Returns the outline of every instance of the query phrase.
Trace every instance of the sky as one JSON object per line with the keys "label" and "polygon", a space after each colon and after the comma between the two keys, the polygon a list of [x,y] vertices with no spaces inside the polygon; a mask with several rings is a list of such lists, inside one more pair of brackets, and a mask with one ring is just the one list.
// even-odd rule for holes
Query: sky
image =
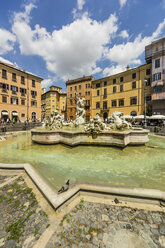
{"label": "sky", "polygon": [[11,0],[1,0],[0,17],[0,61],[10,63],[23,70],[39,76],[43,78],[42,87],[46,87],[47,91],[51,85],[56,85],[63,88],[64,93],[66,91],[65,82],[69,79],[73,79],[84,76],[92,75],[97,79],[118,73],[125,70],[127,64],[132,68],[145,63],[145,46],[158,39],[165,36],[165,0],[19,0],[15,1]]}

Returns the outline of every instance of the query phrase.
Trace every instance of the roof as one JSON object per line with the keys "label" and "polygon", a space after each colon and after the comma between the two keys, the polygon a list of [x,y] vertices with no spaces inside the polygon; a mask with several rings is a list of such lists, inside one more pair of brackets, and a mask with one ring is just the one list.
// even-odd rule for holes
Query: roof
{"label": "roof", "polygon": [[52,87],[56,87],[57,88],[62,89],[62,88],[58,86],[53,85],[51,86],[50,85],[50,89]]}
{"label": "roof", "polygon": [[24,73],[30,75],[39,79],[43,80],[44,79],[40,77],[29,72],[24,71],[26,70],[22,70],[18,68],[17,68],[13,65],[8,64],[0,61],[0,64],[3,65],[4,65],[10,68],[21,72],[22,73]]}
{"label": "roof", "polygon": [[95,80],[91,83],[95,83],[98,82],[101,80],[105,80],[111,78],[116,78],[114,77],[122,76],[122,75],[132,71],[132,72],[136,70],[141,68],[142,67],[149,65],[150,64],[144,64],[142,65],[141,65],[137,67],[132,68],[119,73],[115,74],[102,78]]}
{"label": "roof", "polygon": [[66,81],[66,85],[80,82],[93,80],[95,78],[92,76],[84,76],[80,78],[78,78],[71,80]]}

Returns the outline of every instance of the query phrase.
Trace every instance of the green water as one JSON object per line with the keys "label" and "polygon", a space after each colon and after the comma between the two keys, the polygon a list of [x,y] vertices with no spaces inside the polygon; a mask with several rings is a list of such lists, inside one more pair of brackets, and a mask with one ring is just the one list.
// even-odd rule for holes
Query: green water
{"label": "green water", "polygon": [[61,145],[39,145],[31,142],[31,137],[29,133],[25,133],[20,135],[11,137],[7,140],[3,142],[0,142],[0,163],[29,163],[34,166],[41,176],[45,178],[51,185],[57,189],[68,179],[70,179],[72,184],[79,182],[95,183],[117,185],[131,186],[156,189],[165,190],[165,138],[161,137],[150,137],[150,140],[147,146],[131,147],[127,147],[124,149],[109,147],[104,147],[80,146],[73,148]]}

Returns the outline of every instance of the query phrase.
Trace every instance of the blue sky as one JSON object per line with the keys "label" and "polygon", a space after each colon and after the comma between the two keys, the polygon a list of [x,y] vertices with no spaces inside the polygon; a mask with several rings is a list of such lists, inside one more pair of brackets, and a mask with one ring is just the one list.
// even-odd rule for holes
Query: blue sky
{"label": "blue sky", "polygon": [[20,68],[37,75],[43,78],[42,86],[49,88],[50,85],[54,84],[60,86],[65,92],[65,81],[71,79],[85,75],[93,75],[96,79],[117,73],[123,71],[128,63],[132,67],[145,63],[144,54],[145,46],[155,40],[165,35],[165,0],[64,0],[19,0],[15,1],[7,0],[1,0],[0,19],[0,61],[8,61],[14,64]]}

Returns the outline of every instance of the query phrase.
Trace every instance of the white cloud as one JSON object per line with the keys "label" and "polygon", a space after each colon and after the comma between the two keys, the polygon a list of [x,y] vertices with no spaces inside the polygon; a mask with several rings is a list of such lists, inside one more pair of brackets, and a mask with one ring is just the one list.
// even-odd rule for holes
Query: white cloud
{"label": "white cloud", "polygon": [[129,38],[129,34],[128,34],[127,30],[124,30],[120,32],[119,36],[123,38]]}
{"label": "white cloud", "polygon": [[10,32],[4,29],[0,29],[0,53],[1,55],[6,53],[12,50],[13,50],[14,43],[16,40],[15,36]]}
{"label": "white cloud", "polygon": [[85,0],[77,0],[77,6],[79,10],[82,10],[85,3]]}
{"label": "white cloud", "polygon": [[47,32],[45,28],[40,27],[39,25],[35,25],[34,29],[31,28],[29,23],[30,19],[28,16],[34,5],[29,6],[31,7],[26,7],[25,12],[15,14],[14,22],[12,28],[12,29],[18,40],[21,53],[25,55],[39,55],[46,61],[47,69],[55,74],[64,80],[65,80],[84,75],[94,74],[95,73],[101,71],[101,68],[97,66],[97,62],[101,60],[105,52],[106,47],[109,43],[112,36],[116,32],[118,28],[117,23],[117,18],[115,15],[111,14],[108,19],[103,22],[98,22],[90,18],[86,13],[80,18],[75,20],[71,23],[63,27],[59,30],[55,30],[51,33]]}
{"label": "white cloud", "polygon": [[[110,72],[115,70],[115,71],[119,72],[122,67],[126,67],[127,64],[132,65],[139,65],[141,62],[139,58],[141,56],[145,49],[145,46],[149,44],[156,39],[159,38],[162,33],[162,32],[165,27],[165,18],[162,23],[159,24],[156,30],[155,30],[151,36],[145,37],[143,39],[141,34],[140,34],[133,40],[135,41],[119,44],[120,45],[115,45],[111,48],[109,50],[107,53],[107,57],[111,62],[115,62],[116,64],[116,66],[112,66],[112,68],[108,68]],[[107,76],[108,69],[107,67],[104,71],[104,75],[105,73]]]}
{"label": "white cloud", "polygon": [[105,77],[111,75],[113,75],[121,72],[125,70],[125,66],[121,65],[113,65],[110,67],[106,67],[103,71],[104,78]]}
{"label": "white cloud", "polygon": [[52,79],[48,78],[49,79],[44,79],[41,83],[41,88],[46,88],[51,86],[52,84]]}
{"label": "white cloud", "polygon": [[121,8],[126,4],[127,0],[119,0],[120,8]]}

